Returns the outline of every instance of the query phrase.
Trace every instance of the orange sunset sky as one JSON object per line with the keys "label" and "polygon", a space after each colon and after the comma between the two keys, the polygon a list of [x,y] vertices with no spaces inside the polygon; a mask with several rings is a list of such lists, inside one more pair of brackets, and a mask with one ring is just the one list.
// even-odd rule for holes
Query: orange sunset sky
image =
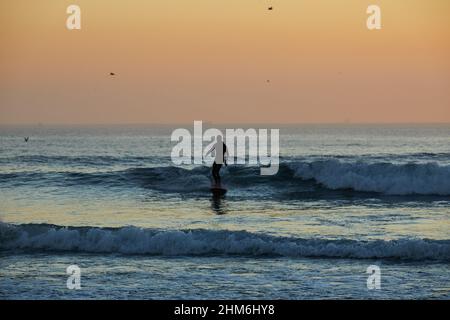
{"label": "orange sunset sky", "polygon": [[[177,123],[198,120],[229,123],[428,122],[450,122],[450,0],[202,0],[0,0],[0,124],[31,123]],[[371,31],[366,28],[367,7],[372,4],[380,5],[382,12],[382,29]],[[66,25],[66,9],[72,3],[81,7],[82,30],[67,30]]]}

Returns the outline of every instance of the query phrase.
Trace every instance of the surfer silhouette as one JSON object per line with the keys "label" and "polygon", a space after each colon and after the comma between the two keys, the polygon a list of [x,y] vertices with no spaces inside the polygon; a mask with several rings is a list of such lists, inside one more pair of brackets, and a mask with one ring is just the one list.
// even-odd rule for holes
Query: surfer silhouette
{"label": "surfer silhouette", "polygon": [[220,170],[223,164],[227,165],[226,158],[227,152],[227,148],[224,142],[223,141],[221,136],[217,136],[216,142],[214,146],[207,152],[206,156],[207,156],[212,152],[215,150],[215,160],[212,166],[212,175],[214,180],[215,186],[216,186],[220,187],[221,183]]}

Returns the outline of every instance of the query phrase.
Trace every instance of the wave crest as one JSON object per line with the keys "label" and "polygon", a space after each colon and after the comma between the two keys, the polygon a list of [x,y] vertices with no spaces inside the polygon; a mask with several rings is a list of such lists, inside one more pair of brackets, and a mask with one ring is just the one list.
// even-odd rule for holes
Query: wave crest
{"label": "wave crest", "polygon": [[414,163],[407,164],[375,163],[370,164],[362,162],[350,163],[341,162],[333,159],[329,160],[310,162],[295,162],[290,165],[294,172],[294,176],[304,179],[312,179],[330,189],[351,189],[357,191],[376,192],[393,195],[408,195],[412,194],[427,195],[450,195],[450,166],[441,166],[435,163],[418,164]]}
{"label": "wave crest", "polygon": [[244,231],[216,230],[195,229],[191,230],[172,230],[146,229],[135,227],[110,228],[90,227],[64,227],[42,224],[33,224],[15,225],[0,223],[0,250],[68,251],[72,252],[138,254],[180,256],[216,255],[263,256],[346,258],[354,258],[359,259],[378,258],[414,260],[450,260],[450,240],[435,240],[413,239],[361,241],[346,239],[337,240],[315,239],[307,239],[288,237],[280,237]]}

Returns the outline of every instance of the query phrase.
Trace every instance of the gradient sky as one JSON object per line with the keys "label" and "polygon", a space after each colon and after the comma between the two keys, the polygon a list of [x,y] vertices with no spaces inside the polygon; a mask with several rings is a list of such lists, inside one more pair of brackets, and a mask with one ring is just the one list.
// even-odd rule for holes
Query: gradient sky
{"label": "gradient sky", "polygon": [[[52,0],[0,0],[0,123],[172,123],[199,120],[215,122],[236,123],[386,122],[450,122],[450,0],[225,0]],[[369,31],[366,27],[366,7],[371,4],[379,4],[382,10],[382,31]],[[82,30],[66,30],[66,7],[71,4],[80,5],[82,12]],[[115,71],[116,77],[108,76]]]}

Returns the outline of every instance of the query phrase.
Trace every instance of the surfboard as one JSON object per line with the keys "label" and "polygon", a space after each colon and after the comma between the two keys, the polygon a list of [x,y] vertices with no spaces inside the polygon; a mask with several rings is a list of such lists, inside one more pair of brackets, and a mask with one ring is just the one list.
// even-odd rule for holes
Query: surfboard
{"label": "surfboard", "polygon": [[212,186],[210,189],[213,195],[216,196],[222,196],[226,194],[227,191],[228,190],[220,186]]}

